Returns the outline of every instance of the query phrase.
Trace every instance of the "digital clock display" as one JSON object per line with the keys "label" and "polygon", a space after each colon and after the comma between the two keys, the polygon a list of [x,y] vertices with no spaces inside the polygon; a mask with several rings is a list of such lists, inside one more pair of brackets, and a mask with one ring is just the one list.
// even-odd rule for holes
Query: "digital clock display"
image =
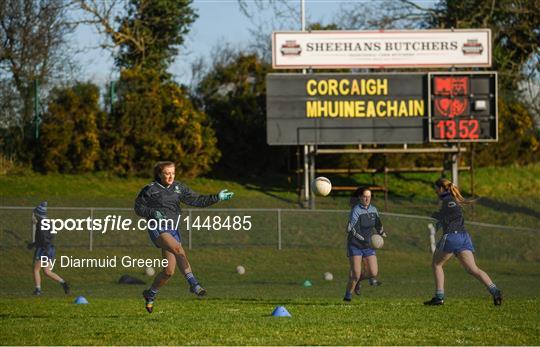
{"label": "digital clock display", "polygon": [[476,73],[430,74],[431,95],[430,102],[430,142],[460,142],[497,141],[496,73]]}
{"label": "digital clock display", "polygon": [[468,120],[466,119],[453,119],[449,120],[437,120],[434,122],[435,128],[434,132],[435,138],[452,140],[456,139],[460,139],[475,140],[480,138],[480,130],[479,121],[475,119]]}

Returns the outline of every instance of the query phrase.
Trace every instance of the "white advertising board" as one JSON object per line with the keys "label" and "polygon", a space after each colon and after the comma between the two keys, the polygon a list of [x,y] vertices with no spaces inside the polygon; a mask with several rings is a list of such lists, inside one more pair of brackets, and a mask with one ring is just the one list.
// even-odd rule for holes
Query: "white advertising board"
{"label": "white advertising board", "polygon": [[465,67],[491,67],[491,29],[457,29],[455,30],[392,30],[370,31],[322,31],[300,32],[274,32],[272,43],[272,60],[274,69],[329,68],[374,68]]}

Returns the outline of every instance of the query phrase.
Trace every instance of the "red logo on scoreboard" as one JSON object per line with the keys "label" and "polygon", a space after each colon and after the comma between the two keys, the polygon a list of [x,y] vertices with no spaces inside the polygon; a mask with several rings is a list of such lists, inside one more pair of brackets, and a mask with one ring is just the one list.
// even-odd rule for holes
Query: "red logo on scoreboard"
{"label": "red logo on scoreboard", "polygon": [[438,115],[449,117],[459,116],[464,114],[467,109],[469,104],[467,94],[468,94],[469,78],[461,76],[452,77],[452,76],[438,76],[434,78],[434,85],[435,105]]}

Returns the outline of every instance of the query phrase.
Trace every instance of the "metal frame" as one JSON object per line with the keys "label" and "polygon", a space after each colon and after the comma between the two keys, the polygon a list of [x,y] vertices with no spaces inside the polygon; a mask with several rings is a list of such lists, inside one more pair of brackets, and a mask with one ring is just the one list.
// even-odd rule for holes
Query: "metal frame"
{"label": "metal frame", "polygon": [[[315,201],[313,193],[310,190],[310,182],[314,179],[317,172],[315,165],[315,159],[317,155],[326,155],[351,153],[354,154],[371,154],[375,153],[388,154],[408,153],[412,154],[423,153],[447,153],[452,155],[452,166],[451,170],[452,180],[454,184],[459,185],[459,157],[461,153],[467,152],[467,148],[456,145],[454,142],[451,147],[423,148],[408,148],[406,143],[402,148],[370,148],[364,149],[361,144],[355,149],[334,149],[328,148],[320,149],[316,146],[312,145],[304,145],[304,168],[303,172],[304,178],[304,192],[303,201],[305,205],[311,209],[315,209]],[[398,172],[396,169],[392,172]]]}

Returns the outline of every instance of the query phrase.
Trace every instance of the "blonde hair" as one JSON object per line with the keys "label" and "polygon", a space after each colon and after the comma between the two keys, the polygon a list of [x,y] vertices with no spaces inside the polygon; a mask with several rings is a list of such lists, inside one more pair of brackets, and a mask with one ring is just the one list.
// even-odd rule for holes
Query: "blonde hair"
{"label": "blonde hair", "polygon": [[440,188],[442,188],[445,192],[449,192],[459,204],[470,204],[474,201],[465,199],[460,192],[459,188],[455,185],[449,180],[444,178],[441,178],[435,182],[435,185]]}

